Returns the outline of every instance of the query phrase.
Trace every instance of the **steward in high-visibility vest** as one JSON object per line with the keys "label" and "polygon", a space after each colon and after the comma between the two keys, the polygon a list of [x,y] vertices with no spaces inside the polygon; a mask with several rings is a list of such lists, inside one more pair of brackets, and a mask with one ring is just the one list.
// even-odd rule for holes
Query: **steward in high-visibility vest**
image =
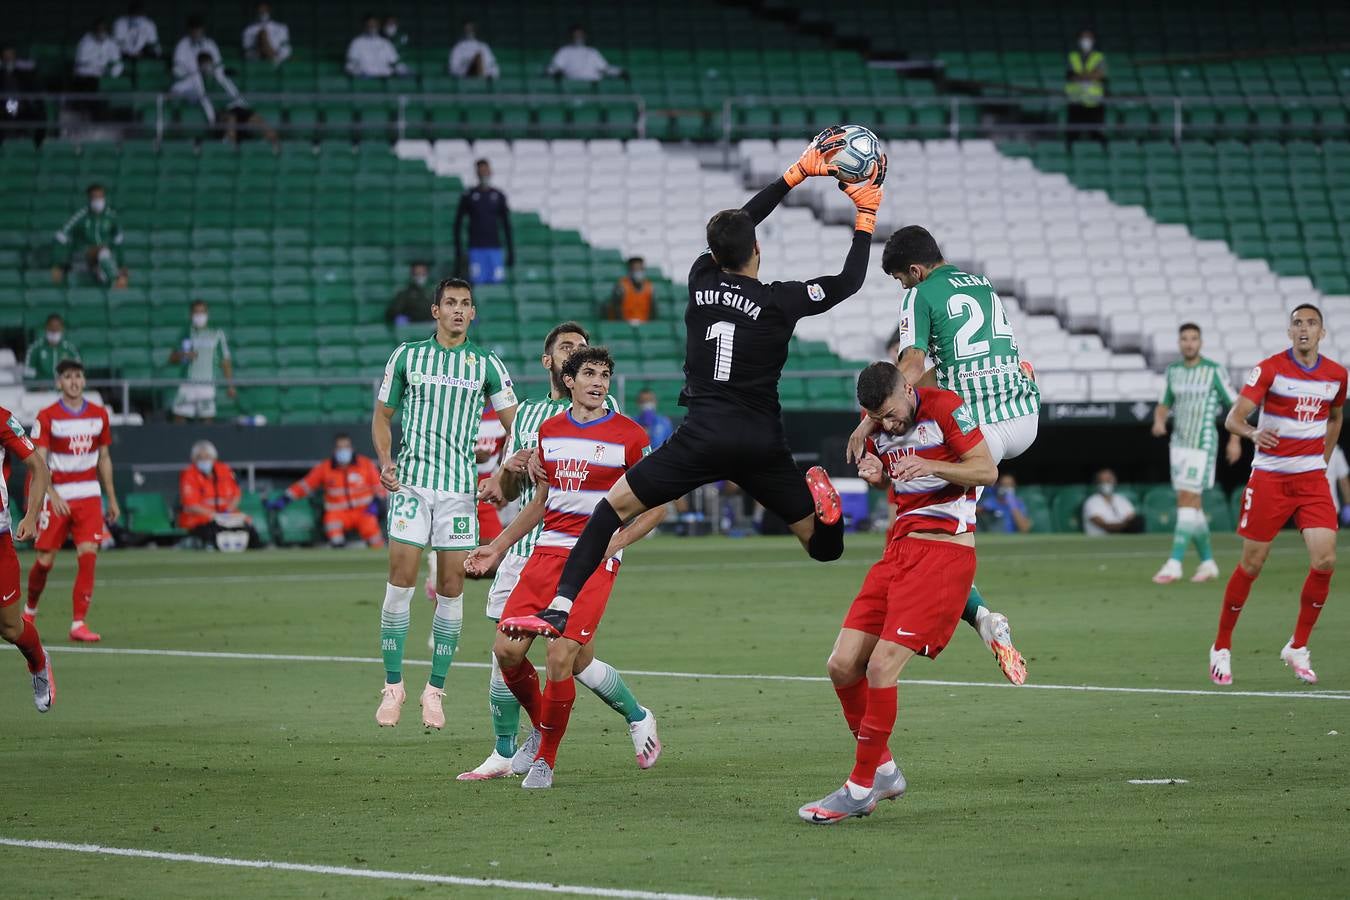
{"label": "steward in high-visibility vest", "polygon": [[1080,36],[1079,47],[1068,54],[1068,67],[1065,88],[1066,97],[1071,104],[1087,107],[1099,107],[1104,99],[1104,83],[1107,76],[1107,68],[1104,54],[1094,48],[1094,38],[1091,32],[1085,32]]}
{"label": "steward in high-visibility vest", "polygon": [[626,321],[633,324],[649,321],[655,317],[656,310],[653,284],[646,277],[644,260],[638,256],[627,260],[628,274],[618,280],[609,301],[605,306],[602,312],[606,319]]}
{"label": "steward in high-visibility vest", "polygon": [[337,435],[333,455],[314,466],[306,476],[289,487],[285,494],[269,502],[269,507],[278,510],[290,502],[302,499],[321,490],[323,494],[323,528],[330,545],[343,546],[347,531],[355,531],[368,546],[379,547],[385,545],[380,523],[377,499],[385,495],[377,468],[371,458],[355,454],[349,435]]}

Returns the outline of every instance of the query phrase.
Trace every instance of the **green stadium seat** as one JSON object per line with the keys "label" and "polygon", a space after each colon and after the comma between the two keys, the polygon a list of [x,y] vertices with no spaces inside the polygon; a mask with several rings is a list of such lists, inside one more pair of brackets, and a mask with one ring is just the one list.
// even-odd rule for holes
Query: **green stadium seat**
{"label": "green stadium seat", "polygon": [[131,492],[125,496],[125,515],[127,528],[134,533],[145,535],[155,538],[183,537],[186,533],[176,527],[165,497],[157,492]]}

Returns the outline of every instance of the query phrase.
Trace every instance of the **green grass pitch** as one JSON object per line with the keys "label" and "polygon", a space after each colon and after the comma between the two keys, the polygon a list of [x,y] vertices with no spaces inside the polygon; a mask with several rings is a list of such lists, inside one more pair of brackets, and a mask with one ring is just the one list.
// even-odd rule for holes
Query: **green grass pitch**
{"label": "green grass pitch", "polygon": [[[892,747],[910,780],[910,794],[867,818],[824,829],[799,822],[796,807],[837,787],[851,767],[851,743],[822,667],[847,605],[882,538],[855,535],[841,563],[816,565],[787,539],[690,540],[662,537],[632,548],[598,640],[599,655],[627,672],[639,699],[657,712],[666,753],[653,771],[639,772],[623,722],[581,688],[552,792],[524,793],[515,781],[456,783],[491,747],[485,684],[491,629],[481,614],[486,583],[470,585],[460,652],[448,683],[446,732],[422,731],[415,698],[425,680],[430,606],[417,600],[410,639],[409,701],[398,729],[377,729],[379,612],[386,563],[376,551],[271,551],[235,557],[160,550],[105,555],[91,623],[106,636],[97,653],[66,650],[73,555],[61,556],[37,620],[55,654],[59,704],[49,716],[36,715],[17,652],[0,652],[0,840],[42,840],[228,858],[600,888],[744,897],[1011,896],[1345,896],[1350,858],[1350,614],[1341,574],[1312,642],[1319,686],[1299,685],[1277,657],[1292,628],[1307,558],[1296,535],[1283,534],[1236,630],[1233,689],[1213,688],[1205,674],[1223,584],[1155,586],[1148,580],[1168,548],[1159,538],[981,537],[979,582],[993,608],[1008,613],[1036,688],[1008,688],[973,630],[962,624],[942,658],[909,666]],[[372,879],[0,845],[0,894],[17,897],[253,897],[532,896],[528,890]],[[371,658],[372,662],[125,654],[127,649]],[[696,678],[657,673],[811,676],[821,680]],[[1235,560],[1237,540],[1223,536],[1215,547],[1225,574]],[[1056,690],[1052,685],[1130,688],[1139,692]],[[1134,785],[1129,780],[1171,778],[1186,784]]]}

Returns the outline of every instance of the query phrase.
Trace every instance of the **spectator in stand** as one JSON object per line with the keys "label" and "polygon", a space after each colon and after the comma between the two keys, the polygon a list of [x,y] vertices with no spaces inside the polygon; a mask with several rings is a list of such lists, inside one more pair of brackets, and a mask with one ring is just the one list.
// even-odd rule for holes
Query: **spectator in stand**
{"label": "spectator in stand", "polygon": [[451,49],[448,62],[449,73],[453,76],[461,78],[478,78],[495,79],[501,76],[496,58],[489,45],[476,37],[476,23],[469,21],[464,23],[462,37]]}
{"label": "spectator in stand", "polygon": [[155,22],[145,15],[143,2],[133,2],[128,5],[126,14],[120,16],[114,21],[112,33],[124,59],[133,60],[153,58],[158,59],[163,55]]}
{"label": "spectator in stand", "polygon": [[386,308],[385,319],[389,325],[403,325],[412,322],[432,321],[431,310],[433,305],[431,292],[427,286],[429,278],[429,268],[427,263],[415,260],[410,267],[409,283],[396,293]]}
{"label": "spectator in stand", "polygon": [[381,21],[380,33],[401,53],[409,46],[409,38],[408,34],[400,30],[397,16],[388,13]]}
{"label": "spectator in stand", "polygon": [[66,335],[63,319],[59,314],[53,313],[46,318],[44,334],[33,339],[28,346],[23,365],[25,379],[34,383],[34,387],[41,390],[51,390],[57,378],[57,367],[60,362],[67,359],[79,362],[81,358],[78,350]]}
{"label": "spectator in stand", "polygon": [[331,548],[345,546],[347,532],[354,531],[369,547],[383,547],[385,542],[380,523],[380,499],[387,495],[380,483],[379,471],[371,459],[355,453],[351,437],[343,432],[335,436],[332,455],[315,466],[300,480],[291,485],[284,494],[269,501],[268,509],[279,511],[291,502],[300,500],[322,489],[324,501],[323,529]]}
{"label": "spectator in stand", "polygon": [[659,412],[657,395],[651,387],[645,387],[639,393],[637,399],[639,410],[634,419],[648,434],[650,445],[653,451],[667,441],[674,432],[673,423],[669,417]]}
{"label": "spectator in stand", "polygon": [[1079,35],[1077,46],[1068,55],[1066,74],[1065,93],[1068,102],[1067,119],[1068,128],[1067,143],[1086,138],[1105,142],[1104,124],[1105,120],[1105,85],[1109,74],[1104,54],[1096,48],[1094,31],[1085,28]]}
{"label": "spectator in stand", "polygon": [[[18,95],[37,92],[36,68],[32,59],[20,59],[14,46],[10,44],[0,45],[0,143],[7,138],[16,138],[28,134],[32,136],[36,144],[40,144],[45,134],[45,129],[41,127],[45,120],[44,104],[40,101],[22,98]],[[30,131],[9,126],[18,126],[25,123],[34,123],[34,128]]]}
{"label": "spectator in stand", "polygon": [[475,284],[499,283],[505,279],[505,269],[514,266],[514,249],[508,204],[504,193],[491,185],[491,166],[487,159],[478,159],[475,165],[478,184],[463,193],[457,209],[454,226],[454,237],[457,272],[463,272],[462,222],[468,220],[468,280]]}
{"label": "spectator in stand", "polygon": [[610,320],[622,320],[633,326],[655,319],[654,287],[646,277],[644,258],[635,256],[627,260],[627,273],[618,279],[610,298],[602,310],[603,317]]}
{"label": "spectator in stand", "polygon": [[1103,469],[1096,475],[1096,491],[1083,503],[1082,520],[1084,533],[1091,536],[1121,533],[1137,533],[1143,531],[1144,522],[1137,514],[1131,500],[1116,493],[1117,480],[1113,470]]}
{"label": "spectator in stand", "polygon": [[117,43],[110,34],[106,20],[97,19],[91,30],[82,37],[76,46],[72,87],[79,92],[96,92],[101,78],[120,76],[124,69],[121,52]]}
{"label": "spectator in stand", "polygon": [[177,81],[172,89],[174,93],[181,93],[179,85],[183,83],[183,90],[190,92],[200,70],[199,54],[208,53],[215,64],[220,65],[222,57],[218,46],[214,40],[206,36],[204,22],[200,16],[194,15],[187,18],[187,33],[177,44],[174,51],[172,65],[172,74]]}
{"label": "spectator in stand", "polygon": [[401,63],[399,54],[393,43],[380,33],[380,21],[372,13],[364,17],[364,31],[352,39],[347,50],[345,69],[350,76],[361,78],[387,78],[408,73],[406,67]]}
{"label": "spectator in stand", "polygon": [[1025,504],[1016,492],[1017,488],[1015,477],[1006,473],[999,478],[995,491],[984,491],[978,507],[981,528],[992,532],[1025,533],[1032,530],[1033,525]]}
{"label": "spectator in stand", "polygon": [[223,134],[227,142],[237,145],[241,128],[250,131],[260,131],[275,150],[279,150],[279,141],[276,133],[264,119],[248,105],[247,101],[226,73],[223,65],[216,64],[208,53],[202,52],[199,56],[199,69],[195,80],[184,78],[179,83],[182,89],[178,92],[184,99],[193,100],[199,104],[209,125],[216,126],[220,118],[211,95],[213,89],[219,93],[225,106],[223,121]]}
{"label": "spectator in stand", "polygon": [[270,2],[257,3],[255,20],[244,28],[241,41],[246,59],[264,60],[272,62],[274,66],[279,66],[289,58],[292,52],[288,25],[272,20]]}
{"label": "spectator in stand", "polygon": [[227,394],[232,400],[237,394],[233,381],[234,373],[226,336],[222,330],[209,327],[209,308],[205,301],[197,299],[190,306],[190,326],[170,356],[169,363],[181,366],[184,382],[179,386],[172,405],[172,411],[175,423],[182,423],[189,419],[207,422],[213,421],[216,414],[216,395],[217,363],[227,382]]}
{"label": "spectator in stand", "polygon": [[236,478],[229,466],[219,461],[216,448],[210,441],[200,440],[192,445],[190,464],[180,473],[179,486],[180,513],[178,519],[179,526],[209,547],[217,546],[217,535],[223,531],[242,531],[247,533],[249,546],[257,546],[260,542],[249,518],[239,512],[242,495]]}
{"label": "spectator in stand", "polygon": [[570,30],[571,41],[556,51],[547,69],[547,73],[556,78],[576,81],[597,82],[606,77],[626,76],[623,70],[608,63],[602,54],[594,48],[587,45],[585,29],[575,24]]}
{"label": "spectator in stand", "polygon": [[87,205],[74,213],[54,236],[52,279],[55,284],[63,283],[77,251],[82,251],[82,262],[100,283],[119,289],[127,287],[129,272],[117,261],[116,250],[123,243],[123,236],[116,212],[108,206],[106,192],[102,184],[94,183],[87,188]]}

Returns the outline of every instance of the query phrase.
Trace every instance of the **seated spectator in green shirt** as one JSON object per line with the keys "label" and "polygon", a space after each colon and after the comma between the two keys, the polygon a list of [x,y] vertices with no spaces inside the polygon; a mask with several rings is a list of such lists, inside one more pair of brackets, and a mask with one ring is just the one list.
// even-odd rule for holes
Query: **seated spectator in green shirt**
{"label": "seated spectator in green shirt", "polygon": [[410,268],[410,282],[395,295],[386,308],[385,316],[386,322],[392,325],[402,325],[410,322],[431,321],[432,295],[428,288],[429,266],[423,262],[413,262]]}
{"label": "seated spectator in green shirt", "polygon": [[24,375],[26,380],[40,382],[43,389],[52,389],[56,379],[56,366],[65,359],[80,361],[81,357],[78,350],[65,334],[64,323],[61,315],[53,313],[46,318],[45,333],[34,337],[29,344],[24,360]]}
{"label": "seated spectator in green shirt", "polygon": [[63,282],[77,251],[82,251],[80,260],[101,284],[121,289],[127,286],[129,273],[118,261],[116,253],[124,238],[116,213],[108,206],[105,188],[101,184],[95,183],[87,188],[88,204],[73,214],[55,234],[52,261],[52,278],[57,285]]}

